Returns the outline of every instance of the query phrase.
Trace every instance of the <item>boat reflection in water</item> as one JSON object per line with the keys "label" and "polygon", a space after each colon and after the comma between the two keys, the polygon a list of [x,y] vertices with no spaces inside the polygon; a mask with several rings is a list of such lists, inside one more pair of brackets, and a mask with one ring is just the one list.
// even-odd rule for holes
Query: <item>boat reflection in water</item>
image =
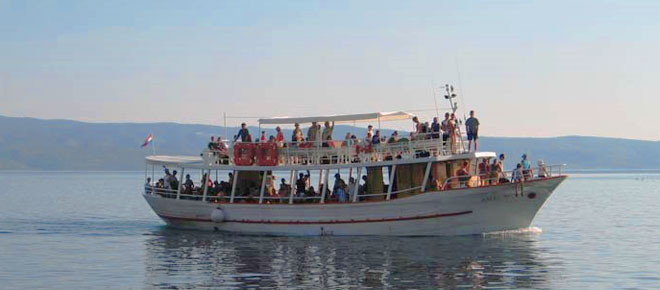
{"label": "boat reflection in water", "polygon": [[482,235],[447,237],[283,237],[220,235],[211,233],[162,229],[154,232],[146,241],[145,287],[171,288],[208,287],[345,288],[478,288],[486,287],[507,288],[548,288],[549,276],[556,276],[562,267],[555,261],[545,258],[536,233]]}

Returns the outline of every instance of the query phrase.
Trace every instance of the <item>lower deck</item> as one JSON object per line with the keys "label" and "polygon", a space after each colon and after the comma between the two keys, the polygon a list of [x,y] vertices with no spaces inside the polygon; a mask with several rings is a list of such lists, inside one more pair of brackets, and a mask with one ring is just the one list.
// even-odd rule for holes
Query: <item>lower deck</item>
{"label": "lower deck", "polygon": [[449,189],[444,191],[431,191],[407,197],[380,202],[372,202],[313,204],[263,204],[242,202],[218,204],[193,200],[179,200],[146,193],[145,198],[157,214],[171,226],[182,228],[246,233],[252,234],[296,235],[447,235],[470,234],[493,231],[516,229],[529,226],[536,214],[558,185],[564,180],[566,176],[556,176],[543,179],[537,179],[524,183],[512,183],[470,188]]}

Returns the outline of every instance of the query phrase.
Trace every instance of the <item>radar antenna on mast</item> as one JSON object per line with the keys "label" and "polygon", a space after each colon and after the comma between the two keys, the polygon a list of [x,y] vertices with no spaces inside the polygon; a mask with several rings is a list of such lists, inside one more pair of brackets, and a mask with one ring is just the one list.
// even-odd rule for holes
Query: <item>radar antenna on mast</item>
{"label": "radar antenna on mast", "polygon": [[458,103],[454,100],[457,96],[455,92],[454,94],[454,89],[453,85],[446,84],[444,87],[445,91],[445,93],[444,97],[450,102],[450,106],[452,109],[452,113],[456,112],[458,108]]}

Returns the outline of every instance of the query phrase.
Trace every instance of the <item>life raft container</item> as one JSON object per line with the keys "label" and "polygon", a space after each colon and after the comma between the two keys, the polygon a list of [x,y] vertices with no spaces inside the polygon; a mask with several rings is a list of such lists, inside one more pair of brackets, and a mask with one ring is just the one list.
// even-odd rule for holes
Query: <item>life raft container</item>
{"label": "life raft container", "polygon": [[257,146],[257,164],[261,166],[275,166],[278,164],[277,143],[259,143]]}
{"label": "life raft container", "polygon": [[254,160],[255,144],[251,143],[236,143],[234,146],[234,164],[241,166],[249,166],[253,164]]}

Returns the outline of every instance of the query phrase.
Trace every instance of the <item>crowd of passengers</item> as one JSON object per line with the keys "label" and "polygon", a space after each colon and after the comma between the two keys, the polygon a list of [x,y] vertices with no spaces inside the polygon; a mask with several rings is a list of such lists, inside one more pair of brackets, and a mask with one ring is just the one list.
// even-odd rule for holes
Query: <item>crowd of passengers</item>
{"label": "crowd of passengers", "polygon": [[[466,161],[450,176],[458,180],[458,187],[495,185],[503,183],[528,181],[535,176],[526,154],[522,154],[522,159],[511,172],[511,177],[507,176],[504,167],[505,154],[501,154],[490,163],[486,158],[477,164],[476,175],[470,175],[470,163]],[[422,122],[416,117],[412,118],[414,129],[410,134],[410,140],[431,139],[441,139],[454,153],[459,133],[455,114],[445,113],[445,119],[439,123],[436,117],[432,123]],[[299,124],[295,123],[290,146],[311,142],[328,148],[333,138],[334,122],[325,122],[323,128],[316,122],[312,122],[305,138]],[[356,180],[352,176],[347,183],[336,173],[333,188],[326,188],[326,200],[342,202],[354,199]],[[347,133],[343,145],[352,145],[360,142],[368,144],[394,143],[402,139],[395,130],[389,138],[382,137],[379,130],[373,130],[373,126],[369,124],[365,139],[360,140],[353,134]],[[291,193],[291,185],[286,183],[286,179],[281,178],[279,186],[275,185],[276,176],[269,174],[266,179],[265,194],[269,201],[275,200],[288,201]],[[148,177],[146,187],[148,193],[152,190],[165,194],[175,192],[179,185],[176,169],[170,173],[169,169],[165,168],[165,176],[153,184]],[[199,184],[207,183],[207,195],[211,197],[228,197],[232,190],[233,174],[229,173],[227,181],[213,181],[204,174]],[[308,170],[306,174],[300,173],[296,180],[295,197],[312,199],[321,197],[322,183],[318,189],[310,184],[310,175]],[[470,111],[470,116],[465,123],[468,142],[468,151],[473,147],[476,152],[478,145],[478,133],[479,123],[474,111]],[[247,184],[238,184],[237,196],[249,199],[259,198],[260,184],[253,182]],[[185,195],[203,195],[203,187],[195,184],[187,174],[180,190]],[[269,136],[267,140],[265,130],[256,142],[272,142],[281,147],[288,146],[284,141],[284,134],[279,126],[276,129],[276,136]],[[242,123],[238,134],[234,136],[234,142],[254,142],[245,123]],[[227,148],[219,135],[216,139],[212,136],[208,148],[217,153],[227,153]],[[437,180],[429,180],[429,186],[436,190],[451,189],[452,183]],[[544,178],[549,176],[543,160],[538,160],[537,177]],[[365,194],[367,187],[366,176],[362,176],[362,181],[357,188],[358,195]]]}
{"label": "crowd of passengers", "polygon": [[[458,187],[470,187],[494,185],[511,182],[516,183],[531,180],[536,176],[526,153],[521,156],[521,160],[511,172],[510,178],[504,170],[505,155],[501,154],[490,163],[487,159],[483,159],[477,165],[477,175],[470,174],[470,165],[469,161],[463,161],[460,168],[456,170],[453,175],[458,182]],[[353,200],[356,190],[356,181],[355,177],[350,177],[348,183],[343,180],[340,174],[335,173],[333,186],[325,188],[326,201],[345,202]],[[287,183],[285,178],[281,178],[279,185],[275,185],[276,177],[269,172],[265,183],[264,194],[268,203],[277,202],[288,203],[292,188],[291,184]],[[179,186],[177,171],[164,168],[165,175],[154,184],[147,178],[145,189],[147,193],[155,193],[170,197],[176,194],[176,190]],[[295,182],[295,187],[294,197],[310,202],[321,197],[322,182],[317,189],[311,183],[310,172],[300,173]],[[207,183],[207,196],[211,198],[216,197],[229,197],[232,191],[233,173],[228,173],[228,181],[213,181],[205,173],[199,184]],[[260,184],[253,181],[243,181],[247,184],[237,184],[236,196],[248,202],[258,200],[260,195]],[[203,194],[203,187],[195,185],[188,173],[181,187],[182,199],[189,199]],[[434,190],[444,190],[454,188],[453,183],[446,181],[442,184],[439,179],[429,179],[429,187]],[[546,178],[550,176],[543,160],[538,160],[536,178]],[[357,195],[364,195],[367,191],[367,176],[362,175],[361,182],[357,186]],[[383,192],[387,191],[387,186],[383,184]],[[356,200],[364,200],[363,196]],[[470,180],[476,180],[476,184]]]}
{"label": "crowd of passengers", "polygon": [[[154,193],[168,197],[172,197],[176,195],[177,190],[179,183],[176,170],[171,171],[167,168],[164,168],[165,175],[154,184],[150,177],[147,178],[145,188],[146,193]],[[355,178],[350,177],[348,184],[344,181],[339,173],[334,175],[334,184],[332,188],[326,188],[326,200],[330,201],[345,202],[354,197],[356,182]],[[283,177],[280,181],[280,184],[276,187],[275,183],[276,177],[270,173],[266,179],[264,194],[267,198],[269,202],[288,202],[291,192],[292,187]],[[295,197],[312,200],[321,196],[321,188],[325,188],[322,182],[317,190],[311,183],[310,172],[305,173],[300,173],[296,181]],[[207,183],[207,196],[211,197],[230,197],[234,177],[232,173],[228,173],[228,177],[227,181],[212,181],[205,173],[200,182],[202,186],[205,179]],[[194,195],[203,196],[203,187],[195,185],[188,173],[181,187],[181,199],[189,199]],[[258,199],[260,194],[259,192],[260,188],[258,184],[253,182],[246,185],[238,184],[237,187],[245,188],[245,190],[237,190],[236,196],[240,198],[244,198],[248,201],[253,201]],[[363,194],[367,191],[366,176],[362,176],[362,183],[358,185],[357,191],[359,195]]]}
{"label": "crowd of passengers", "polygon": [[[282,129],[278,125],[275,135],[266,136],[266,131],[262,131],[258,139],[253,138],[247,127],[246,123],[242,123],[238,133],[233,137],[233,142],[254,143],[274,143],[280,148],[289,146],[296,147],[308,144],[313,146],[332,147],[339,145],[344,146],[350,146],[355,144],[372,145],[395,143],[403,139],[412,140],[435,139],[442,139],[443,143],[452,153],[456,152],[460,134],[458,129],[459,123],[454,113],[444,113],[444,120],[440,121],[435,116],[431,123],[421,121],[416,116],[412,118],[414,127],[410,134],[410,139],[400,137],[398,131],[394,131],[389,137],[382,136],[380,130],[374,130],[373,125],[368,125],[366,136],[362,139],[351,133],[347,133],[341,143],[333,142],[333,133],[336,123],[327,121],[322,125],[317,122],[312,122],[305,135],[299,123],[295,123],[290,142],[286,142]],[[470,117],[466,120],[465,125],[468,142],[468,153],[474,145],[474,152],[478,147],[478,138],[479,120],[474,116],[475,112],[470,110]],[[211,141],[207,148],[215,152],[226,153],[227,149],[220,136],[216,138],[211,137]]]}

